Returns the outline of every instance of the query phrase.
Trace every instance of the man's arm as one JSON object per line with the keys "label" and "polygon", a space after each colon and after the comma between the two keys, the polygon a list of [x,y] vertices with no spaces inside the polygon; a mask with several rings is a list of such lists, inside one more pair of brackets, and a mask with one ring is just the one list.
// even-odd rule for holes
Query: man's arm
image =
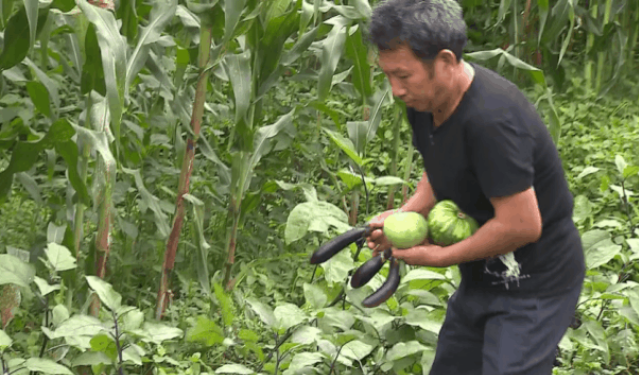
{"label": "man's arm", "polygon": [[417,185],[415,192],[400,209],[403,211],[411,211],[420,213],[425,217],[427,217],[430,211],[436,203],[434,192],[430,183],[426,172],[424,172],[421,179]]}
{"label": "man's arm", "polygon": [[438,267],[447,267],[471,261],[483,259],[509,253],[524,245],[538,241],[542,231],[542,222],[535,194],[531,188],[510,196],[490,199],[495,209],[495,216],[475,232],[472,236],[458,243],[439,249],[436,253],[423,251],[425,259],[420,263]]}

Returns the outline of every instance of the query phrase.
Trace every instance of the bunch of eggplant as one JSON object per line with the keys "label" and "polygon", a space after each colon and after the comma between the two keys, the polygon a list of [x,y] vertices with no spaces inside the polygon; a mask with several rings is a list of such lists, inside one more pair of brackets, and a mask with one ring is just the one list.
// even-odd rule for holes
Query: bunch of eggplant
{"label": "bunch of eggplant", "polygon": [[[367,284],[380,270],[386,261],[390,261],[390,269],[387,279],[378,290],[363,300],[362,305],[368,308],[375,307],[383,303],[393,295],[399,286],[400,282],[399,261],[392,256],[392,249],[387,249],[360,266],[351,278],[351,286],[354,288],[359,288]],[[366,224],[362,226],[354,228],[336,237],[319,247],[312,255],[310,262],[312,264],[319,264],[325,262],[330,259],[339,252],[351,244],[368,236],[375,229]]]}

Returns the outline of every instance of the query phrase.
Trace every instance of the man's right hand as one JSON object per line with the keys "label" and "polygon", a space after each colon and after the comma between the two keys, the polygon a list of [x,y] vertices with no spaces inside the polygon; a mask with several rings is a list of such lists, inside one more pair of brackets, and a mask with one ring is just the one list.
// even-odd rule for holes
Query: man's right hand
{"label": "man's right hand", "polygon": [[373,250],[372,256],[374,257],[387,249],[391,248],[391,244],[385,236],[382,229],[383,228],[384,220],[389,216],[397,212],[398,212],[398,209],[388,210],[376,216],[372,219],[369,222],[370,227],[375,228],[367,238],[367,246]]}

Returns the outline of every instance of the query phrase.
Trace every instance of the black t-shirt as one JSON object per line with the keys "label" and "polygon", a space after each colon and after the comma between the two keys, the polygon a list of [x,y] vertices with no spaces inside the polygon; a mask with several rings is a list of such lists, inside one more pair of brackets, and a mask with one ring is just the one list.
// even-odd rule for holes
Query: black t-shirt
{"label": "black t-shirt", "polygon": [[466,213],[477,220],[481,226],[494,216],[494,209],[489,198],[510,195],[534,187],[543,223],[541,238],[538,242],[526,245],[505,256],[459,264],[463,286],[472,289],[477,288],[524,294],[547,295],[559,293],[582,282],[585,271],[584,255],[580,235],[572,219],[573,197],[569,190],[557,149],[545,125],[533,105],[514,84],[490,70],[472,63],[475,73],[473,82],[453,114],[440,127],[434,128],[431,113],[420,112],[408,107],[407,116],[413,131],[413,143],[422,156],[425,168],[437,201],[451,199]]}

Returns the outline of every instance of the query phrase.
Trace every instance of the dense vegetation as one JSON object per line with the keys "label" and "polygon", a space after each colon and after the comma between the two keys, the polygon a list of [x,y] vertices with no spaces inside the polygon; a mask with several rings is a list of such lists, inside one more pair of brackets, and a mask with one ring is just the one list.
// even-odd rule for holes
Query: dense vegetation
{"label": "dense vegetation", "polygon": [[[3,374],[421,374],[427,374],[448,300],[459,280],[457,269],[403,267],[400,289],[384,305],[366,310],[360,302],[384,281],[388,266],[362,289],[350,289],[349,274],[370,257],[370,250],[355,245],[318,267],[309,265],[309,255],[323,242],[379,212],[399,205],[411,192],[421,173],[421,157],[412,147],[401,103],[395,101],[364,34],[374,0],[161,0],[145,1],[1,0],[0,5],[0,277],[0,360]],[[639,372],[639,228],[639,122],[636,47],[639,30],[639,3],[632,0],[462,0],[470,36],[466,58],[495,70],[517,83],[537,106],[558,145],[575,202],[574,219],[582,234],[589,269],[574,325],[561,342],[555,374],[635,374]]]}

